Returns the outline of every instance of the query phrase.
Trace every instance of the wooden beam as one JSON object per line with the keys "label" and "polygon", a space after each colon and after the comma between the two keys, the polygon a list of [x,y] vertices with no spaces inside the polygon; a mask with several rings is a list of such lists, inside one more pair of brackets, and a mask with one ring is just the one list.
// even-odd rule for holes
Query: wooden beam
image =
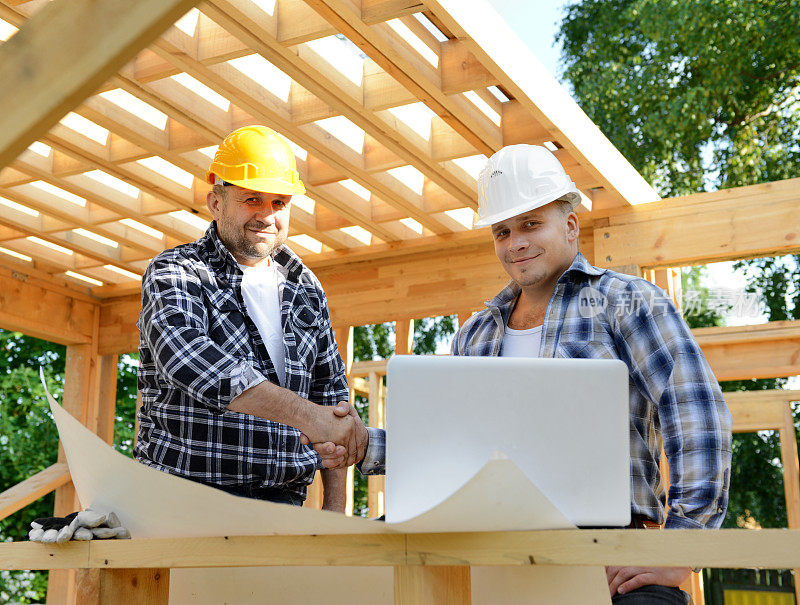
{"label": "wooden beam", "polygon": [[117,397],[118,355],[103,355],[98,357],[98,402],[97,407],[98,411],[97,430],[98,436],[112,446],[114,441],[115,415]]}
{"label": "wooden beam", "polygon": [[595,251],[596,264],[603,266],[637,263],[645,267],[661,267],[697,264],[800,252],[800,178],[774,182],[679,197],[613,211],[594,213]]}
{"label": "wooden beam", "polygon": [[[400,134],[397,123],[393,129],[388,122],[364,107],[362,102],[343,88],[343,83],[337,82],[331,69],[326,70],[321,58],[309,49],[302,49],[301,53],[293,52],[268,35],[248,13],[248,5],[238,0],[214,0],[206,9],[212,17],[307,89],[372,136],[388,149],[402,158],[466,205],[474,198],[475,189],[459,179],[433,160],[427,150],[415,144],[413,140]],[[411,216],[434,231],[439,230],[435,224],[428,225],[416,215]]]}
{"label": "wooden beam", "polygon": [[423,11],[426,7],[418,0],[361,0],[361,17],[366,22],[374,22],[383,21],[408,15]]}
{"label": "wooden beam", "polygon": [[31,336],[67,345],[91,342],[93,331],[95,308],[99,305],[88,297],[69,293],[66,289],[55,286],[20,270],[0,266],[0,328],[22,332]]}
{"label": "wooden beam", "polygon": [[[29,145],[43,135],[66,114],[119,69],[139,51],[195,4],[197,0],[145,0],[134,2],[123,0],[58,0],[44,7],[23,25],[19,32],[0,48],[0,78],[6,85],[0,95],[0,167],[7,165]],[[59,45],[52,45],[57,38]]]}
{"label": "wooden beam", "polygon": [[[99,315],[99,307],[95,313],[95,325],[91,344],[69,345],[67,349],[62,405],[66,410],[93,431],[97,431],[97,421],[98,411],[97,407],[98,379],[97,338]],[[77,603],[77,583],[78,577],[74,570],[53,570],[49,575],[47,591],[47,601],[51,603]],[[54,516],[62,517],[82,508],[73,483],[68,482],[55,490]],[[66,456],[63,446],[59,443],[58,463],[66,464]]]}
{"label": "wooden beam", "polygon": [[755,567],[782,569],[800,567],[800,530],[772,529],[753,530],[731,529],[714,531],[698,530],[664,531],[640,530],[558,530],[423,534],[379,534],[272,536],[243,536],[117,540],[103,540],[53,545],[25,542],[0,543],[0,569],[62,569],[66,568],[133,569],[157,566],[167,568],[278,566],[292,565],[305,566],[485,565],[518,566],[543,565],[623,565],[700,566],[730,568]]}
{"label": "wooden beam", "polygon": [[388,360],[376,360],[372,361],[360,361],[353,364],[350,375],[356,377],[361,377],[368,376],[373,373],[377,373],[379,375],[386,375]]}
{"label": "wooden beam", "polygon": [[404,41],[385,25],[369,26],[361,20],[361,16],[344,0],[307,0],[308,4],[365,52],[368,56],[430,108],[475,147],[477,153],[489,155],[502,147],[499,127],[495,127],[483,114],[471,108],[468,100],[448,96],[441,91],[441,73],[437,70],[432,70]]}
{"label": "wooden beam", "polygon": [[123,297],[115,298],[104,301],[100,308],[100,321],[98,351],[100,355],[118,355],[132,352],[137,350],[139,345],[139,333],[136,325],[141,307],[141,293],[137,293]]}
{"label": "wooden beam", "polygon": [[360,324],[378,323],[400,317],[432,317],[451,314],[464,307],[477,308],[503,288],[509,279],[498,262],[491,241],[480,245],[466,246],[456,249],[445,249],[426,251],[418,254],[388,258],[381,261],[366,261],[312,268],[325,289],[335,321],[352,322]]}
{"label": "wooden beam", "polygon": [[0,494],[0,519],[3,519],[70,481],[71,478],[67,463],[61,462],[53,465],[6,490]]}
{"label": "wooden beam", "polygon": [[800,374],[800,321],[782,321],[748,326],[697,328],[693,332],[718,380],[733,380],[790,376]]}

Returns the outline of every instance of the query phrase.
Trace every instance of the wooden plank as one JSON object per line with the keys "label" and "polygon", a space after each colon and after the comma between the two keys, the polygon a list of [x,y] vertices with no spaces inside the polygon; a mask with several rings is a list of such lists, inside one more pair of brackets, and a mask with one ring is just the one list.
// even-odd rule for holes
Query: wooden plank
{"label": "wooden plank", "polygon": [[425,10],[424,5],[418,0],[361,0],[361,17],[366,22],[378,22],[413,14]]}
{"label": "wooden plank", "polygon": [[735,529],[714,531],[696,530],[666,531],[638,530],[578,530],[461,534],[419,534],[407,536],[409,565],[416,560],[427,565],[641,565],[685,566],[739,568],[744,567],[793,568],[800,562],[800,530],[766,530],[752,531]]}
{"label": "wooden plank", "polygon": [[786,499],[788,525],[789,529],[800,529],[800,467],[798,463],[798,453],[795,426],[791,407],[787,402],[784,406],[784,421],[780,429],[781,451]]}
{"label": "wooden plank", "polygon": [[693,332],[718,380],[730,380],[790,376],[800,373],[800,321],[782,321],[749,326],[741,326],[697,329]]}
{"label": "wooden plank", "polygon": [[63,544],[45,544],[27,541],[9,542],[0,544],[0,569],[7,570],[46,570],[66,570],[84,568],[89,566],[89,542],[81,542],[73,541]]}
{"label": "wooden plank", "polygon": [[[92,338],[89,344],[71,345],[67,347],[63,397],[61,402],[64,409],[93,431],[97,430],[98,411],[97,400],[99,387],[98,376],[97,338],[99,326],[99,306],[94,313],[95,320]],[[50,573],[48,581],[47,598],[48,603],[63,603],[70,604],[77,601],[77,575],[74,570],[55,570]],[[55,490],[54,516],[64,516],[82,508],[73,483],[68,482]],[[62,444],[59,443],[58,463],[66,463],[66,457]]]}
{"label": "wooden plank", "polygon": [[367,55],[429,107],[475,147],[477,152],[489,155],[502,147],[500,132],[483,114],[470,108],[468,101],[445,95],[441,89],[441,75],[436,69],[436,76],[431,75],[432,69],[400,38],[385,26],[370,27],[361,20],[361,16],[343,0],[307,0],[308,4],[364,51]]}
{"label": "wooden plank", "polygon": [[[787,403],[784,407],[784,423],[779,432],[781,445],[781,458],[783,469],[783,478],[787,512],[787,524],[790,529],[800,529],[800,467],[798,463],[798,455],[797,440],[793,414],[791,406]],[[800,603],[800,568],[794,568],[793,572],[795,583],[795,600]]]}
{"label": "wooden plank", "polygon": [[780,181],[686,196],[635,206],[629,209],[607,213],[608,226],[595,226],[595,256],[599,265],[608,266],[635,262],[646,267],[689,265],[753,257],[800,252],[800,178]]}
{"label": "wooden plank", "polygon": [[169,585],[170,569],[113,569],[105,570],[93,569],[81,571],[78,575],[77,602],[81,605],[167,605],[169,601]]}
{"label": "wooden plank", "polygon": [[141,306],[141,294],[137,292],[136,294],[110,299],[103,302],[100,307],[100,317],[98,351],[100,355],[116,355],[137,351],[139,343],[139,332],[136,326]]}
{"label": "wooden plank", "polygon": [[725,396],[727,404],[733,418],[733,432],[751,432],[763,430],[777,430],[783,427],[784,411],[787,404],[781,400],[753,400],[731,399],[726,392]]}
{"label": "wooden plank", "polygon": [[395,566],[394,575],[394,601],[396,605],[414,604],[419,605],[469,605],[471,601],[471,577],[470,568],[466,566],[451,566],[429,567],[419,565]]}
{"label": "wooden plank", "polygon": [[66,289],[52,285],[21,271],[0,266],[0,327],[8,330],[19,331],[35,337],[62,344],[88,343],[92,336],[96,303],[84,296],[68,294]]}
{"label": "wooden plank", "polygon": [[[394,130],[385,119],[363,106],[362,101],[348,92],[334,70],[326,68],[326,64],[308,48],[299,53],[287,49],[261,29],[256,21],[248,15],[246,4],[237,0],[214,0],[207,9],[212,17],[269,60],[300,84],[372,136],[379,142],[465,204],[471,203],[475,195],[475,187],[459,179],[432,159],[427,149],[417,145],[411,138],[405,137],[397,130],[403,126],[396,123]],[[415,214],[411,216],[435,232],[447,232],[426,216],[421,218]],[[413,208],[404,208],[413,212]]]}
{"label": "wooden plank", "polygon": [[114,439],[115,415],[117,397],[118,355],[103,355],[98,358],[99,377],[97,433],[99,437],[109,444],[113,444]]}
{"label": "wooden plank", "polygon": [[398,355],[409,355],[413,353],[414,323],[413,319],[399,320],[395,321],[396,331],[396,338],[395,353]]}
{"label": "wooden plank", "polygon": [[67,464],[63,462],[59,462],[35,474],[27,479],[0,493],[0,519],[3,519],[61,486],[69,482],[71,478]]}
{"label": "wooden plank", "polygon": [[376,360],[374,361],[360,361],[353,364],[350,374],[350,376],[368,376],[373,373],[380,375],[385,375],[387,367],[388,360]]}
{"label": "wooden plank", "polygon": [[732,568],[755,567],[782,569],[800,567],[800,530],[774,529],[753,530],[734,529],[717,531],[695,530],[667,531],[637,530],[562,530],[424,534],[362,534],[354,535],[238,536],[203,538],[175,538],[96,541],[52,546],[26,542],[0,543],[0,569],[56,569],[84,567],[102,569],[155,567],[174,568],[273,566],[290,565],[308,566],[351,565],[385,566],[408,565],[452,566],[475,565],[639,565],[698,566]]}
{"label": "wooden plank", "polygon": [[[19,32],[0,48],[0,79],[7,84],[0,96],[0,167],[8,164],[29,145],[43,135],[67,113],[184,13],[195,4],[197,0],[142,0],[134,3],[123,0],[58,0],[44,7],[23,25]],[[58,45],[51,44],[54,39],[60,40]],[[80,55],[81,61],[73,60]]]}

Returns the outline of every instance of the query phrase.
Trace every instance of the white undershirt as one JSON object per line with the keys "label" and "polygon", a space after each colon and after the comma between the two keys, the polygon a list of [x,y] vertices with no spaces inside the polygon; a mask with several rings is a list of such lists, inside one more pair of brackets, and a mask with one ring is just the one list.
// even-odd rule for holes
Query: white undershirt
{"label": "white undershirt", "polygon": [[257,267],[251,267],[239,264],[243,272],[241,289],[248,313],[258,329],[277,374],[281,385],[285,385],[285,351],[283,333],[281,322],[280,297],[281,286],[285,280],[285,276],[278,270],[272,261],[268,265],[263,263]]}
{"label": "white undershirt", "polygon": [[503,340],[501,354],[502,357],[538,357],[540,347],[542,331],[542,325],[533,328],[522,330],[517,330],[506,327]]}

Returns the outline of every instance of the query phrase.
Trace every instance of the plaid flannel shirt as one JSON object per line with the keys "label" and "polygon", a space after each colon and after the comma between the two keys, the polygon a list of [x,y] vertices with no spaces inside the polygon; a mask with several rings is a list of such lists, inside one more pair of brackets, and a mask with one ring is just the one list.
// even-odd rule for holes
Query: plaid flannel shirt
{"label": "plaid flannel shirt", "polygon": [[[731,458],[731,434],[732,420],[717,382],[692,334],[672,301],[662,290],[642,279],[594,267],[579,253],[570,267],[560,278],[546,310],[539,356],[547,358],[621,359],[629,368],[629,382],[632,513],[643,515],[670,528],[719,528],[727,510]],[[504,330],[520,290],[512,281],[460,328],[452,344],[452,353],[456,355],[497,356],[501,354]],[[662,437],[670,473],[669,511],[665,513],[665,493],[659,466]]]}
{"label": "plaid flannel shirt", "polygon": [[[213,485],[239,487],[275,487],[305,499],[306,489],[321,461],[314,449],[300,444],[300,430],[257,417],[226,410],[229,404],[243,391],[265,380],[280,384],[265,345],[246,308],[241,292],[242,270],[219,238],[214,222],[202,239],[165,251],[153,259],[143,277],[141,314],[137,325],[140,332],[140,362],[138,381],[143,401],[139,416],[140,428],[134,455],[140,462],[163,471]],[[285,347],[286,388],[320,405],[333,405],[348,398],[345,369],[334,338],[325,296],[317,279],[285,245],[272,256],[277,268],[287,277],[281,292],[281,317]]]}

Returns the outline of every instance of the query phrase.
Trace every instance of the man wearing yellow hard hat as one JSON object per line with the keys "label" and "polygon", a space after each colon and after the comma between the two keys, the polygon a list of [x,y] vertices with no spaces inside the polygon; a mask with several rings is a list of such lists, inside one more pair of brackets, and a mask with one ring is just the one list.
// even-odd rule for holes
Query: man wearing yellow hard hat
{"label": "man wearing yellow hard hat", "polygon": [[[320,456],[300,439],[301,431],[313,441],[331,442],[350,465],[365,454],[367,431],[355,416],[336,417],[332,407],[348,399],[345,369],[334,338],[326,298],[317,279],[285,244],[288,232],[292,196],[305,194],[290,145],[279,135],[265,126],[247,126],[234,131],[221,144],[206,176],[211,188],[206,203],[214,219],[202,239],[165,251],[153,259],[143,277],[138,379],[143,401],[135,458],[148,466],[242,496],[300,505],[320,463]],[[323,469],[325,509],[344,511],[346,471]]]}
{"label": "man wearing yellow hard hat", "polygon": [[[619,359],[629,367],[629,387],[632,528],[719,528],[726,514],[731,461],[731,418],[717,381],[684,320],[672,301],[659,289],[643,279],[592,266],[578,250],[579,223],[575,210],[582,196],[553,153],[541,146],[512,144],[492,155],[479,178],[479,219],[475,226],[489,226],[498,259],[511,279],[506,287],[460,327],[451,347],[453,355]],[[690,568],[638,567],[607,567],[610,594],[614,604],[688,603],[688,595],[677,588],[689,576]],[[365,473],[383,473],[385,435],[370,435],[368,456],[360,461]],[[662,440],[670,468],[669,508],[665,510],[665,493],[659,463]],[[325,465],[335,467],[343,459],[327,444],[318,444]]]}

